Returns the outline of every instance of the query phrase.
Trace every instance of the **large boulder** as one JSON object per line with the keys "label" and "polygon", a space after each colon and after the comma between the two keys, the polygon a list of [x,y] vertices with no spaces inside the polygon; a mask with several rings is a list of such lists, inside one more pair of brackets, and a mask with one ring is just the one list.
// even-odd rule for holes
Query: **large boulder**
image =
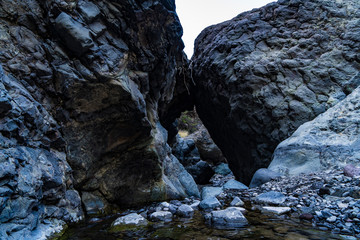
{"label": "large boulder", "polygon": [[302,173],[306,173],[326,170],[327,169],[336,168],[340,169],[346,166],[345,170],[351,168],[351,164],[358,165],[360,156],[360,148],[359,144],[360,140],[360,86],[348,96],[348,97],[313,120],[304,124],[298,128],[292,136],[279,144],[274,153],[273,159],[269,167],[269,169],[291,175],[296,175]]}
{"label": "large boulder", "polygon": [[242,182],[249,184],[252,176],[257,169],[268,166],[272,154],[278,143],[290,136],[300,125],[310,120],[342,100],[359,85],[360,53],[360,30],[358,26],[360,22],[360,2],[356,0],[342,1],[312,0],[297,1],[291,0],[281,0],[239,15],[232,20],[206,28],[196,39],[194,55],[192,59],[192,75],[196,85],[196,107],[198,114],[214,140],[224,154],[235,176]]}
{"label": "large boulder", "polygon": [[169,127],[183,110],[193,108],[187,89],[191,84],[187,82],[188,62],[183,52],[182,29],[175,11],[174,0],[162,1],[117,1],[113,0],[95,1],[34,0],[30,1],[0,1],[0,62],[9,78],[0,87],[0,164],[1,184],[8,185],[0,199],[0,221],[1,231],[10,224],[3,232],[11,234],[0,237],[6,239],[16,238],[21,229],[34,230],[43,219],[55,218],[63,222],[77,220],[81,215],[79,196],[84,196],[84,208],[93,213],[106,210],[110,207],[133,205],[149,201],[193,195],[198,196],[199,192],[193,179],[173,155],[167,143],[167,133],[163,126]]}

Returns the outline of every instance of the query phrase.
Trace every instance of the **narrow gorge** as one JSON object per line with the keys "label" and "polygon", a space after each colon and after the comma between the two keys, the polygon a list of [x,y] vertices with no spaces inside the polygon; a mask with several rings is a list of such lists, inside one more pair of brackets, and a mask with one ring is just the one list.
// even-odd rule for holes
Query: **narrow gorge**
{"label": "narrow gorge", "polygon": [[[195,41],[194,54],[190,60],[183,51],[183,30],[176,12],[175,0],[42,0],[0,0],[0,239],[82,239],[70,236],[78,230],[62,231],[78,222],[93,224],[120,216],[103,235],[94,235],[91,239],[139,239],[198,239],[184,236],[174,230],[174,225],[181,226],[181,218],[193,218],[193,229],[227,239],[267,237],[259,229],[245,234],[244,226],[256,226],[263,213],[273,206],[271,213],[289,214],[285,218],[309,221],[317,229],[335,234],[332,239],[341,239],[339,233],[350,237],[360,237],[359,145],[360,139],[359,91],[360,79],[360,2],[356,0],[281,0],[239,15],[233,19],[204,29]],[[211,232],[218,227],[237,229],[239,235],[223,236],[224,232]],[[181,124],[191,128],[190,135],[184,138],[177,134]],[[290,231],[276,233],[272,239],[293,239]],[[172,227],[152,225],[147,222],[170,222],[175,219]],[[289,222],[290,229],[299,225]],[[123,228],[129,224],[134,228]]]}

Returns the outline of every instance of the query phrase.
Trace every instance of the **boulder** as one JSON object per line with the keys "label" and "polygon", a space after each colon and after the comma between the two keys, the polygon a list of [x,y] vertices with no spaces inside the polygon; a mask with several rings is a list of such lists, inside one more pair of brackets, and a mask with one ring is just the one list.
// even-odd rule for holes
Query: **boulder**
{"label": "boulder", "polygon": [[274,153],[273,159],[269,167],[270,170],[292,175],[326,170],[332,168],[341,168],[345,167],[344,172],[348,172],[351,176],[352,171],[357,172],[358,170],[349,166],[348,164],[358,164],[358,159],[360,156],[360,150],[358,143],[360,140],[360,136],[358,133],[360,129],[358,122],[360,120],[358,108],[360,107],[358,100],[360,97],[360,88],[356,88],[353,92],[342,101],[313,120],[300,126],[292,136],[279,144]]}
{"label": "boulder", "polygon": [[360,44],[358,23],[360,19],[358,12],[360,2],[356,0],[343,1],[309,0],[299,1],[283,0],[271,3],[261,8],[240,14],[231,20],[207,28],[196,38],[192,63],[192,75],[196,85],[196,107],[198,115],[210,133],[213,140],[222,151],[237,179],[247,185],[257,169],[267,167],[271,160],[272,154],[278,144],[287,138],[302,124],[322,113],[342,100],[360,84],[359,74],[360,66],[359,52]]}
{"label": "boulder", "polygon": [[228,229],[243,227],[247,225],[248,223],[247,219],[245,217],[242,213],[241,208],[234,207],[230,207],[224,210],[212,211],[210,214],[211,225],[217,228],[224,229]]}
{"label": "boulder", "polygon": [[252,179],[249,186],[251,188],[258,187],[265,183],[282,176],[282,174],[276,172],[265,168],[262,168],[257,170],[252,178]]}
{"label": "boulder", "polygon": [[262,204],[278,205],[284,203],[286,199],[285,195],[280,192],[272,191],[268,192],[266,192],[261,194],[255,198],[255,201]]}

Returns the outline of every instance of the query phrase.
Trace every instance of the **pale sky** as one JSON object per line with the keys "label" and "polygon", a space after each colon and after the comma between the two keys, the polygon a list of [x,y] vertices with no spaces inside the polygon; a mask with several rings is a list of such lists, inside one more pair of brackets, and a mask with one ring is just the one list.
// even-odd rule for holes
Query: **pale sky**
{"label": "pale sky", "polygon": [[199,35],[202,30],[208,26],[228,20],[236,16],[242,12],[261,7],[275,0],[206,0],[176,0],[176,10],[181,22],[184,32],[183,39],[185,46],[184,50],[188,56],[188,58],[191,58],[193,51],[194,39]]}

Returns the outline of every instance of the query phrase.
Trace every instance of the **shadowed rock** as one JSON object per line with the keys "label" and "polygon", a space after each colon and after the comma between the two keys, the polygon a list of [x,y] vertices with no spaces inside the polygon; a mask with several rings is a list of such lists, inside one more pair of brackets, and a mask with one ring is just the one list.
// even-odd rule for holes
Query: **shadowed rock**
{"label": "shadowed rock", "polygon": [[196,108],[199,116],[228,161],[230,167],[239,181],[249,184],[252,176],[258,168],[266,167],[270,162],[272,154],[278,143],[290,136],[300,125],[312,119],[343,99],[359,85],[360,81],[359,75],[360,63],[359,49],[360,45],[358,24],[360,20],[359,10],[360,2],[356,0],[344,1],[307,0],[303,1],[282,0],[240,15],[229,21],[208,27],[196,38],[194,55],[192,59],[193,77],[196,83]]}

